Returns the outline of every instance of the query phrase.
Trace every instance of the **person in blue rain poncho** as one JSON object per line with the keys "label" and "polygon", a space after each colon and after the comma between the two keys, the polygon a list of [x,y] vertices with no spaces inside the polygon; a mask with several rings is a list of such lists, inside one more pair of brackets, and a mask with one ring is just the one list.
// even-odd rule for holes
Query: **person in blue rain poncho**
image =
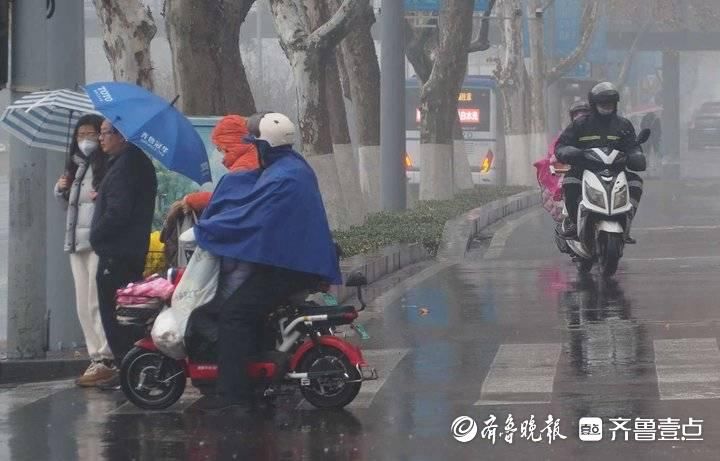
{"label": "person in blue rain poncho", "polygon": [[199,247],[222,258],[224,266],[232,263],[238,286],[220,306],[218,349],[219,382],[218,389],[219,398],[208,404],[209,409],[248,406],[252,401],[252,384],[245,371],[249,356],[256,354],[260,326],[269,310],[295,293],[324,281],[334,283],[341,283],[338,259],[315,174],[303,157],[292,148],[296,128],[286,115],[277,113],[254,114],[248,121],[249,140],[256,145],[260,161],[260,169],[251,172],[226,174],[218,184],[207,208],[194,229]]}

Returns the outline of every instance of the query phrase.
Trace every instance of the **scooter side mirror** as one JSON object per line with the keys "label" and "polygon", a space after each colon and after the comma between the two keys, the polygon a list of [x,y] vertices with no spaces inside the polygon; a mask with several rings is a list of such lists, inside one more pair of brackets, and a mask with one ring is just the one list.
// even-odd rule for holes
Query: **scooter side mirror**
{"label": "scooter side mirror", "polygon": [[644,128],[646,129],[641,130],[637,138],[637,144],[639,145],[643,144],[648,141],[649,138],[651,134],[651,130],[648,128]]}

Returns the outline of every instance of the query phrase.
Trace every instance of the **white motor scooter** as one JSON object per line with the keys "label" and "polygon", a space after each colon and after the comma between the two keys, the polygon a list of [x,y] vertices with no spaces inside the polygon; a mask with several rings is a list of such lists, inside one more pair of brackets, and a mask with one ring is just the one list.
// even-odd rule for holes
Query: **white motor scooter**
{"label": "white motor scooter", "polygon": [[[584,169],[582,183],[582,199],[578,205],[577,220],[578,238],[556,243],[561,250],[574,256],[580,272],[589,272],[597,261],[603,276],[612,277],[616,272],[624,250],[625,238],[633,217],[633,206],[630,201],[628,180],[625,171],[625,155],[619,151],[602,148],[594,148],[585,151],[585,160],[594,166]],[[638,144],[646,143],[650,130],[643,130],[638,137]],[[564,222],[560,226],[561,231],[565,231]],[[556,239],[564,239],[557,234]]]}

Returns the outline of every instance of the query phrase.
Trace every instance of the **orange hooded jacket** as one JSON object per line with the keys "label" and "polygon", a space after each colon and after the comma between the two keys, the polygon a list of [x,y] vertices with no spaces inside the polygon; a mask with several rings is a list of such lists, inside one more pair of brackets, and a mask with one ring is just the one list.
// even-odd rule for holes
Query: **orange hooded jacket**
{"label": "orange hooded jacket", "polygon": [[[243,141],[244,137],[248,134],[246,119],[238,115],[229,115],[222,118],[213,130],[211,137],[212,141],[223,154],[223,165],[231,172],[250,171],[260,167],[256,147]],[[197,192],[189,194],[185,197],[185,201],[198,215],[209,204],[212,192]]]}

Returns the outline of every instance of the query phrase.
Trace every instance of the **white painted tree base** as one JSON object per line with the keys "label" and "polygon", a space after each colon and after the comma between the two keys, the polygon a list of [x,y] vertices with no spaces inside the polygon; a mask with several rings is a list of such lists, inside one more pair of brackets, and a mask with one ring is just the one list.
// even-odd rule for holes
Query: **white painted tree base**
{"label": "white painted tree base", "polygon": [[506,181],[507,185],[512,185],[531,186],[537,183],[533,165],[529,154],[528,135],[521,134],[519,135],[506,135]]}
{"label": "white painted tree base", "polygon": [[452,198],[453,194],[453,172],[451,163],[451,159],[453,154],[453,146],[450,144],[421,144],[420,145],[421,169],[420,193],[419,199],[424,201],[429,200],[446,200]]}
{"label": "white painted tree base", "polygon": [[359,149],[359,173],[361,189],[364,197],[368,213],[380,212],[382,208],[381,183],[381,169],[380,146],[361,146]]}
{"label": "white painted tree base", "polygon": [[341,186],[341,190],[348,213],[348,225],[359,225],[364,223],[367,213],[367,208],[360,184],[358,165],[354,158],[353,149],[351,144],[336,144],[333,148],[338,172],[339,182]]}
{"label": "white painted tree base", "polygon": [[346,229],[349,225],[349,219],[343,196],[334,155],[330,154],[326,154],[307,157],[308,162],[314,170],[317,177],[329,223],[332,230]]}
{"label": "white painted tree base", "polygon": [[474,186],[472,178],[471,168],[466,151],[466,143],[462,140],[455,140],[453,143],[454,174],[455,188],[458,191],[472,189]]}

